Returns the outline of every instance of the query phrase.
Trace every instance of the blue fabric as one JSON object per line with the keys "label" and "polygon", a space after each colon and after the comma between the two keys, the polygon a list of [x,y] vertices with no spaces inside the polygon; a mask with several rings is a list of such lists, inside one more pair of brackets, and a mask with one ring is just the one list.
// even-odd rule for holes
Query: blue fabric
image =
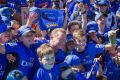
{"label": "blue fabric", "polygon": [[35,4],[36,6],[41,8],[44,4],[48,4],[48,6],[51,6],[51,0],[35,0]]}
{"label": "blue fabric", "polygon": [[87,23],[87,32],[93,31],[98,32],[98,25],[95,21],[91,21]]}
{"label": "blue fabric", "polygon": [[22,26],[18,29],[17,37],[18,36],[19,37],[29,32],[34,32],[31,27],[24,25]]}
{"label": "blue fabric", "polygon": [[38,27],[39,26],[41,30],[48,30],[50,28],[62,28],[63,26],[64,21],[65,11],[63,10],[53,10],[45,9],[41,9],[39,10],[40,18],[38,23]]}
{"label": "blue fabric", "polygon": [[65,52],[60,49],[55,53],[55,64],[57,65],[61,63],[65,60],[66,54]]}
{"label": "blue fabric", "polygon": [[7,61],[6,56],[5,54],[1,54],[0,52],[0,80],[2,80],[2,78],[6,69],[7,65]]}
{"label": "blue fabric", "polygon": [[112,60],[109,54],[106,54],[105,59],[104,73],[108,78],[110,80],[120,80],[120,69],[116,64],[114,60]]}
{"label": "blue fabric", "polygon": [[77,55],[80,59],[81,61],[81,63],[85,68],[88,72],[90,70],[92,65],[93,65],[94,59],[96,56],[102,54],[104,51],[104,45],[96,44],[87,44],[85,51],[84,51],[80,53],[75,50],[73,50],[72,54],[73,54]]}
{"label": "blue fabric", "polygon": [[59,67],[55,66],[50,70],[46,70],[45,68],[41,67],[39,68],[33,79],[34,80],[51,80],[49,75],[51,72],[52,77],[52,80],[61,80],[60,77],[60,71]]}
{"label": "blue fabric", "polygon": [[19,59],[18,68],[17,69],[23,72],[28,78],[29,79],[31,74],[34,62],[34,60],[35,56],[33,52],[22,43],[20,42],[16,43],[6,43],[5,45],[6,53],[15,52],[17,55],[18,53]]}
{"label": "blue fabric", "polygon": [[0,34],[7,31],[10,27],[11,29],[11,26],[7,26],[7,25],[3,23],[1,24],[0,25]]}
{"label": "blue fabric", "polygon": [[67,55],[64,61],[65,63],[66,61],[67,65],[72,67],[73,66],[79,66],[80,64],[80,58],[78,56],[71,54],[72,55]]}

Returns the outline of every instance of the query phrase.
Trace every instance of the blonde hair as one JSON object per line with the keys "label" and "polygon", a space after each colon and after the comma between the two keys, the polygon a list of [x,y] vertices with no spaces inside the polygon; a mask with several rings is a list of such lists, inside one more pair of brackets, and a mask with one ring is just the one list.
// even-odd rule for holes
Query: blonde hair
{"label": "blonde hair", "polygon": [[75,39],[79,39],[81,37],[86,37],[86,36],[83,30],[75,30],[73,33],[73,38]]}
{"label": "blonde hair", "polygon": [[57,36],[59,32],[61,32],[65,34],[66,34],[66,31],[62,28],[58,28],[54,29],[51,33],[50,38],[56,37]]}
{"label": "blonde hair", "polygon": [[39,48],[38,46],[37,53],[40,58],[41,58],[45,55],[47,54],[51,54],[54,53],[53,49],[52,48],[49,44],[45,43],[46,44],[42,44]]}

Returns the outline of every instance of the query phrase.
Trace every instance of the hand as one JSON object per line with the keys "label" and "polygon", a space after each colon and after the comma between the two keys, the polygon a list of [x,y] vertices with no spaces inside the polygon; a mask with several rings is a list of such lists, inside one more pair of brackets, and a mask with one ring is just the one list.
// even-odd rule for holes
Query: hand
{"label": "hand", "polygon": [[116,34],[119,29],[115,30],[112,30],[108,32],[108,34],[109,40],[111,44],[116,44]]}
{"label": "hand", "polygon": [[7,54],[7,56],[6,56],[9,63],[15,62],[16,60],[16,58],[11,54]]}

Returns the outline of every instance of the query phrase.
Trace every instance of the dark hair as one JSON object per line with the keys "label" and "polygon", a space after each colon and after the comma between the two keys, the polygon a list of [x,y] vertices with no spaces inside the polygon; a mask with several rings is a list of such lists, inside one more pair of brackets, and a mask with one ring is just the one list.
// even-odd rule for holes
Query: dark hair
{"label": "dark hair", "polygon": [[72,21],[71,20],[68,24],[68,28],[69,32],[71,28],[73,25],[78,25],[80,29],[82,29],[82,25],[76,20]]}

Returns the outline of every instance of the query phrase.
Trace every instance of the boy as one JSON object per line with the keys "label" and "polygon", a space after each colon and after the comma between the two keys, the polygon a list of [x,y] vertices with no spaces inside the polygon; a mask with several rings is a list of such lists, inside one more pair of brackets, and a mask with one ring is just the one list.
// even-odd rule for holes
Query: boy
{"label": "boy", "polygon": [[0,53],[4,54],[7,53],[13,53],[11,52],[18,54],[19,57],[17,69],[23,72],[28,78],[29,79],[31,74],[34,62],[35,55],[34,54],[31,50],[30,47],[30,45],[34,43],[33,40],[34,42],[34,32],[30,27],[26,26],[21,26],[21,28],[19,28],[17,36],[18,36],[19,40],[19,42],[13,43],[7,43],[3,45],[4,44],[0,44]]}
{"label": "boy", "polygon": [[[74,54],[78,56],[81,60],[81,63],[84,67],[86,71],[90,71],[94,62],[94,57],[95,59],[96,55],[99,55],[104,52],[105,49],[105,51],[109,50],[110,51],[113,47],[114,49],[114,45],[115,43],[105,45],[95,44],[87,44],[86,41],[87,41],[86,36],[83,31],[82,31],[76,30],[78,31],[74,31],[73,36],[75,43],[75,50],[73,50],[72,54]],[[111,31],[110,33],[109,31],[109,36],[112,36],[110,35],[115,36],[116,36],[116,31]],[[95,79],[95,74],[94,74],[89,78],[91,79]],[[112,37],[114,41],[114,39],[116,37]]]}
{"label": "boy", "polygon": [[60,78],[59,79],[60,74],[60,70],[54,65],[55,63],[55,55],[53,49],[49,46],[51,45],[46,44],[43,44],[37,49],[37,53],[39,57],[39,62],[41,63],[41,67],[40,67],[35,75],[33,80],[59,80]]}

